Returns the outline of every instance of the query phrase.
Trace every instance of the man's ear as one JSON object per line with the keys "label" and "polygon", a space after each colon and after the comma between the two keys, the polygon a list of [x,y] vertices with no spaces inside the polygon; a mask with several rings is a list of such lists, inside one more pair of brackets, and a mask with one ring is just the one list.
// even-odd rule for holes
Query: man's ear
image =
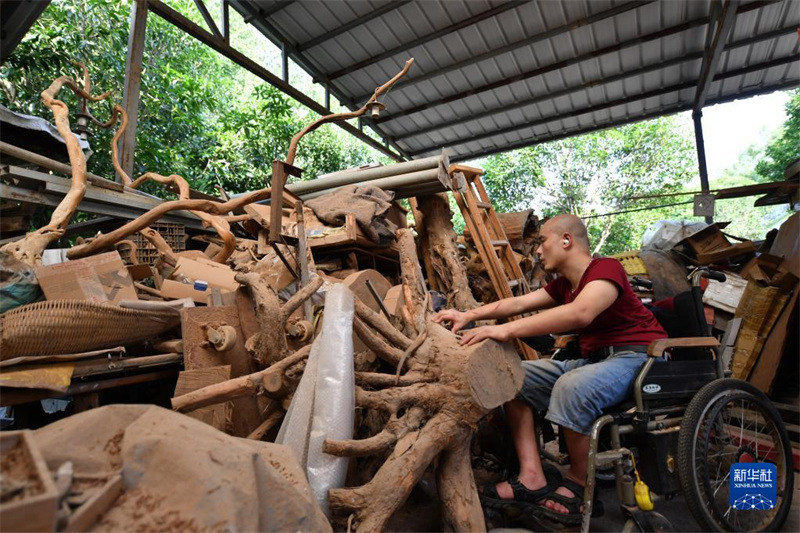
{"label": "man's ear", "polygon": [[571,236],[568,234],[564,234],[562,237],[562,245],[564,246],[568,246],[571,242]]}

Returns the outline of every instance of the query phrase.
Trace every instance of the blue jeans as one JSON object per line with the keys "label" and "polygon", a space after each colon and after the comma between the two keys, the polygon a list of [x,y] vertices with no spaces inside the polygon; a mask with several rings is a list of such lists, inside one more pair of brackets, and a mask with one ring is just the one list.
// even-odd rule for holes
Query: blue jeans
{"label": "blue jeans", "polygon": [[588,434],[594,421],[600,416],[603,410],[621,402],[627,398],[631,390],[631,386],[648,355],[630,351],[618,353],[600,362],[590,363],[585,359],[558,361],[543,359],[532,361],[523,361],[525,376],[522,388],[516,399],[523,400],[541,412],[546,412],[545,419],[582,434]]}

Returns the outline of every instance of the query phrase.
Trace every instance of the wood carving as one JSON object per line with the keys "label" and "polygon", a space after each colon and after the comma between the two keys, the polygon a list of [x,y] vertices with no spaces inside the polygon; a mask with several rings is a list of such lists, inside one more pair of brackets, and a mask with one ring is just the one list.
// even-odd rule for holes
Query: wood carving
{"label": "wood carving", "polygon": [[423,242],[423,248],[428,255],[431,271],[427,274],[433,277],[437,287],[446,294],[449,306],[462,311],[473,309],[481,305],[475,300],[470,289],[466,270],[459,257],[455,244],[455,235],[451,219],[451,213],[446,194],[436,194],[417,197],[417,208],[422,220],[417,222],[417,227],[422,228],[420,237]]}
{"label": "wood carving", "polygon": [[376,409],[390,416],[386,428],[363,440],[325,441],[325,452],[341,456],[364,456],[392,452],[367,484],[357,487],[332,489],[329,494],[331,510],[343,517],[351,515],[358,531],[380,531],[394,512],[405,500],[426,469],[438,456],[437,477],[446,522],[455,530],[484,530],[485,524],[469,460],[469,443],[478,422],[485,414],[514,397],[521,386],[523,374],[519,358],[511,346],[488,341],[466,348],[459,345],[457,337],[446,329],[432,322],[412,235],[407,228],[398,231],[403,279],[409,314],[419,333],[415,342],[391,325],[385,318],[364,306],[356,306],[355,331],[379,357],[398,369],[398,373],[356,373],[356,403],[358,407]]}
{"label": "wood carving", "polygon": [[[67,76],[62,76],[53,81],[49,87],[41,93],[42,103],[52,111],[56,128],[65,142],[72,171],[72,178],[69,191],[54,210],[48,224],[27,234],[22,238],[7,244],[0,248],[0,253],[8,254],[25,265],[34,266],[40,262],[43,250],[52,242],[63,235],[85,193],[87,180],[86,160],[77,138],[70,129],[69,116],[69,109],[64,102],[55,97],[65,85],[81,98],[93,102],[105,100],[110,95],[111,91],[95,96],[91,94],[91,85],[87,68],[83,64],[75,63],[84,71],[84,86],[80,87],[73,79]],[[110,119],[104,124],[89,116],[95,123],[102,127],[110,127],[117,119],[120,106],[114,106]]]}

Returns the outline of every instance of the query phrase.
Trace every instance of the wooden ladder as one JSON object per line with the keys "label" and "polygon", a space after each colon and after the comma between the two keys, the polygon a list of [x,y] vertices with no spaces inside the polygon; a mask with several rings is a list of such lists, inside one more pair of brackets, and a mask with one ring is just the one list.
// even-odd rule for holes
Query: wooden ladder
{"label": "wooden ladder", "polygon": [[[451,178],[451,188],[482,261],[485,266],[495,293],[499,299],[508,298],[530,292],[530,288],[520,268],[508,239],[497,217],[481,179],[484,170],[463,165],[454,164],[449,166],[449,174]],[[538,359],[537,352],[519,339],[515,339],[515,347],[525,359]],[[506,320],[512,320],[521,317],[513,316]]]}

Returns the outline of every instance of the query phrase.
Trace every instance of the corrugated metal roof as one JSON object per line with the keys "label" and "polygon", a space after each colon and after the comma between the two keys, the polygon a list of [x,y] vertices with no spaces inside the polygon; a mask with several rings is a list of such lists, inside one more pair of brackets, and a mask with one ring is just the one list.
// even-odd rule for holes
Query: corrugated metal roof
{"label": "corrugated metal roof", "polygon": [[[407,157],[423,157],[447,147],[456,161],[693,108],[704,59],[725,10],[712,0],[674,1],[550,0],[546,1],[444,0],[322,2],[318,0],[278,1],[231,0],[231,5],[275,43],[284,43],[291,57],[319,82],[328,83],[332,94],[352,108],[362,104],[380,84],[396,73],[408,57],[416,58],[412,70],[386,97],[387,112],[371,126]],[[800,0],[738,2],[732,24],[706,93],[706,105],[800,85],[799,46]]]}

